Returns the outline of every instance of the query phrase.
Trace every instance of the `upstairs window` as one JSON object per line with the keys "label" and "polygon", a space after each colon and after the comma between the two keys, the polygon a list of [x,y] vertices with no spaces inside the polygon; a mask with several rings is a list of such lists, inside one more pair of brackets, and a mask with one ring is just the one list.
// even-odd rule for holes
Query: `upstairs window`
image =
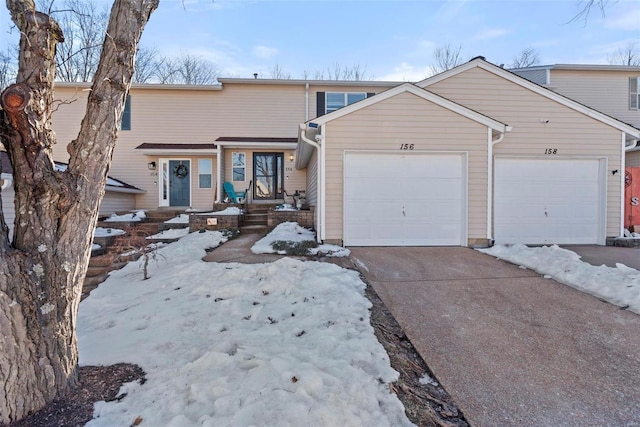
{"label": "upstairs window", "polygon": [[124,108],[122,115],[121,128],[121,130],[131,130],[131,96],[127,95]]}
{"label": "upstairs window", "polygon": [[629,80],[629,110],[638,110],[640,105],[640,95],[639,91],[640,87],[640,77],[630,77]]}
{"label": "upstairs window", "polygon": [[343,107],[364,99],[367,98],[367,93],[357,93],[327,92],[326,94],[325,113],[329,113]]}

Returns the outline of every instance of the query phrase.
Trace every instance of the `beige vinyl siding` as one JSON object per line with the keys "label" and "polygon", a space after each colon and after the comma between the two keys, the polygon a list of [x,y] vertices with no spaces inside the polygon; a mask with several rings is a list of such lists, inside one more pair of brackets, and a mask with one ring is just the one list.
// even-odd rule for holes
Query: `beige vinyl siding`
{"label": "beige vinyl siding", "polygon": [[12,238],[13,234],[15,215],[15,206],[14,202],[15,194],[12,184],[5,189],[1,191],[2,207],[5,221],[9,229],[9,237]]}
{"label": "beige vinyl siding", "polygon": [[99,216],[109,216],[114,213],[119,212],[127,212],[135,209],[135,194],[118,192],[106,191],[104,196],[100,204],[99,211]]}
{"label": "beige vinyl siding", "polygon": [[622,136],[620,131],[587,116],[482,69],[474,68],[429,86],[426,89],[508,124],[513,128],[512,132],[506,134],[504,140],[494,146],[494,156],[503,156],[544,157],[546,148],[558,148],[556,157],[576,157],[607,158],[607,217],[606,232],[607,236],[618,236],[620,226],[620,176],[611,174],[613,170],[621,170]]}
{"label": "beige vinyl siding", "polygon": [[[294,167],[294,163],[289,160],[290,155],[295,155],[295,150],[239,148],[224,148],[224,164],[229,165],[224,172],[224,180],[233,183],[235,190],[240,191],[246,190],[253,179],[253,159],[254,153],[283,153],[284,167],[284,188],[287,193],[291,195],[297,190],[306,190],[306,170],[298,170]],[[245,172],[245,181],[233,181],[232,164],[232,152],[240,152],[245,153],[246,157]],[[250,200],[252,199],[253,185],[251,191]],[[287,203],[292,201],[285,196]]]}
{"label": "beige vinyl siding", "polygon": [[629,110],[629,77],[640,77],[640,72],[632,72],[612,70],[601,71],[593,70],[586,71],[580,70],[570,70],[552,69],[551,74],[551,87],[557,92],[595,109],[636,127],[640,127],[640,110]]}
{"label": "beige vinyl siding", "polygon": [[[192,207],[196,209],[212,209],[217,188],[216,171],[216,157],[212,155],[210,156],[200,156],[191,158],[191,164],[192,172],[191,176],[192,186],[192,192],[191,199]],[[198,164],[200,159],[207,159],[211,160],[212,166],[212,188],[199,188],[199,177]]]}
{"label": "beige vinyl siding", "polygon": [[629,167],[640,167],[640,151],[631,151],[626,154],[626,166]]}
{"label": "beige vinyl siding", "polygon": [[318,151],[314,150],[307,167],[307,188],[306,193],[307,203],[311,206],[317,206],[318,196],[317,190],[318,166],[317,160],[318,158]]}
{"label": "beige vinyl siding", "polygon": [[409,93],[405,92],[327,123],[325,131],[326,151],[325,155],[326,175],[326,240],[341,240],[343,236],[343,163],[345,150],[380,150],[392,153],[406,153],[410,155],[411,151],[400,151],[400,144],[414,144],[414,152],[468,152],[468,239],[486,239],[487,189],[487,127],[444,108]]}

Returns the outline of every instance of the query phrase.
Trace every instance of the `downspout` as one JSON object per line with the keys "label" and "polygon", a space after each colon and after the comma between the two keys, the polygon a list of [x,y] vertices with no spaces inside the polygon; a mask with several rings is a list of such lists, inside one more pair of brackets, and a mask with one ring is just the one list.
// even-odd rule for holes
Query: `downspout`
{"label": "downspout", "polygon": [[[317,154],[316,158],[317,164],[316,168],[317,172],[317,199],[316,214],[318,215],[317,234],[316,238],[319,243],[321,243],[324,230],[323,219],[324,219],[322,214],[324,203],[322,185],[322,168],[321,155],[322,149],[319,143],[306,137],[306,124],[300,124],[299,129],[300,137],[302,141],[312,146],[317,150]],[[320,141],[324,138],[320,134],[318,140]]]}
{"label": "downspout", "polygon": [[218,143],[217,165],[217,193],[215,203],[220,203],[223,199],[223,195],[222,193],[223,189],[221,172],[222,174],[222,157],[224,154],[224,150],[223,145],[219,144]]}
{"label": "downspout", "polygon": [[619,236],[622,237],[624,236],[624,224],[626,203],[625,202],[625,185],[626,163],[626,152],[636,148],[638,144],[638,140],[633,140],[631,145],[627,146],[626,143],[626,136],[624,132],[622,134],[622,146],[623,148],[621,156],[621,171],[620,175],[621,201],[621,211],[620,223]]}
{"label": "downspout", "polygon": [[488,173],[487,196],[487,239],[490,247],[492,246],[494,241],[493,236],[493,147],[494,145],[503,141],[506,132],[509,132],[513,129],[509,126],[505,126],[503,130],[496,139],[492,139],[492,129],[488,127],[488,148],[487,161]]}

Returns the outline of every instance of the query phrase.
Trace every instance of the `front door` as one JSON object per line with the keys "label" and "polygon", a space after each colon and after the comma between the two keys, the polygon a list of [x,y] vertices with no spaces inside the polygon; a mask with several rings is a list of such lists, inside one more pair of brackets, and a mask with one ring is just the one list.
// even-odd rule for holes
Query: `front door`
{"label": "front door", "polygon": [[168,164],[169,202],[169,206],[190,206],[190,185],[191,173],[190,160],[170,160]]}
{"label": "front door", "polygon": [[283,183],[283,169],[284,157],[283,153],[254,153],[254,157],[253,168],[254,172],[253,176],[254,184],[254,199],[270,200],[279,199],[283,199],[284,192]]}

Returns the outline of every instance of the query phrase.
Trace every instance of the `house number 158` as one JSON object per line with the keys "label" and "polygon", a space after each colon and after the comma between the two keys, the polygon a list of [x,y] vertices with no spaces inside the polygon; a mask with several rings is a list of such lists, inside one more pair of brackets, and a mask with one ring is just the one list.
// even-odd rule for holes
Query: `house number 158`
{"label": "house number 158", "polygon": [[414,150],[414,144],[401,144],[400,149],[403,150]]}

